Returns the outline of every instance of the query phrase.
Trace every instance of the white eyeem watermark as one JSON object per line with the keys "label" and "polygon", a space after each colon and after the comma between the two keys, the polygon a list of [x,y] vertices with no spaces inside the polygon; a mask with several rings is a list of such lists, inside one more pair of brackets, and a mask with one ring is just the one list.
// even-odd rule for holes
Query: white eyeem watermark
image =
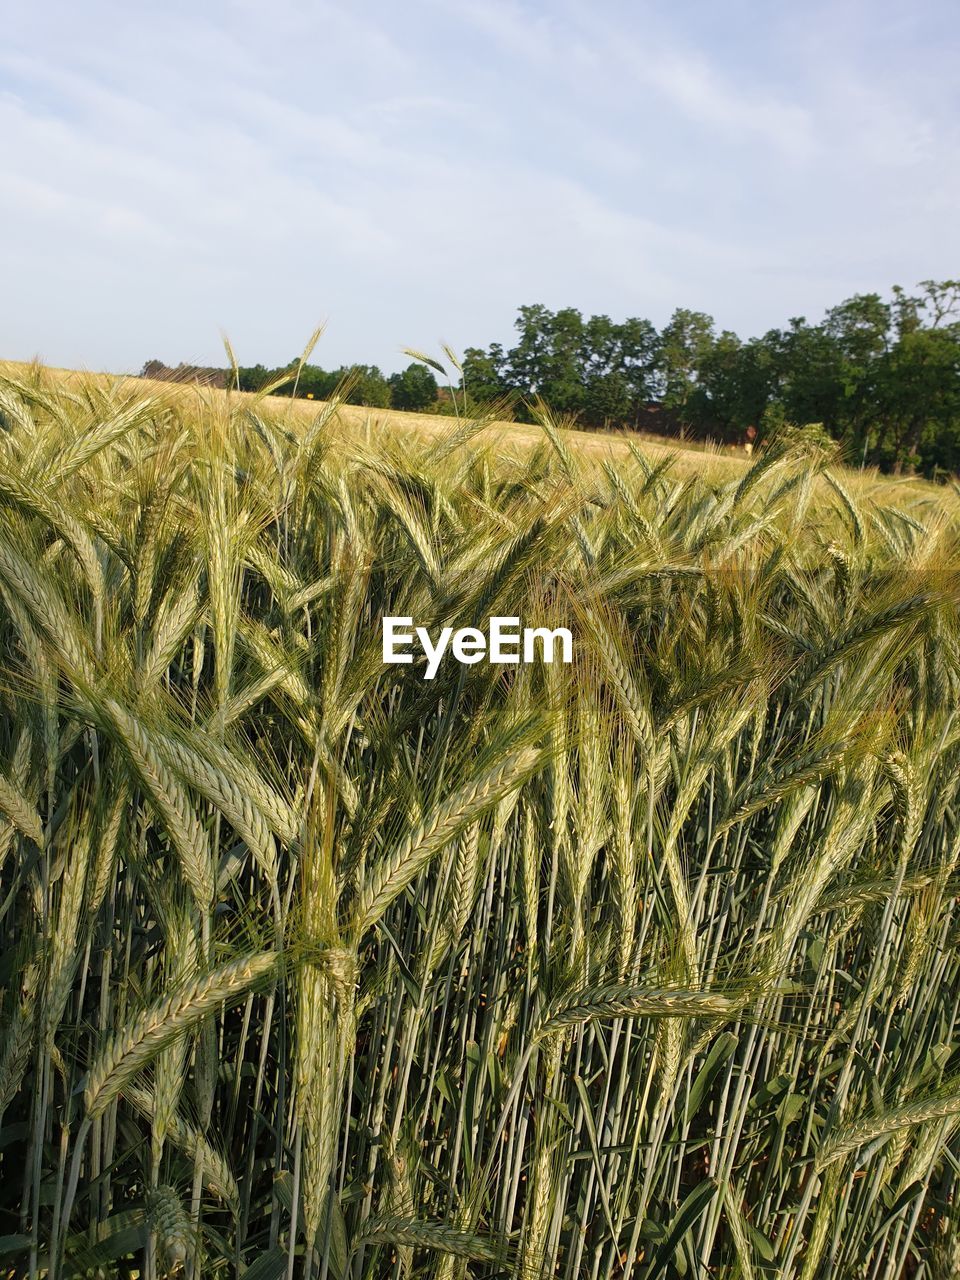
{"label": "white eyeem watermark", "polygon": [[414,647],[417,643],[427,660],[424,678],[430,681],[435,677],[441,661],[448,650],[459,663],[470,665],[486,660],[493,664],[528,664],[541,661],[550,665],[558,652],[561,663],[571,663],[573,643],[571,631],[567,628],[521,627],[519,617],[494,616],[488,620],[488,633],[473,627],[459,628],[443,627],[434,641],[426,628],[413,625],[412,617],[391,616],[383,618],[383,660],[385,664],[411,664],[414,660]]}

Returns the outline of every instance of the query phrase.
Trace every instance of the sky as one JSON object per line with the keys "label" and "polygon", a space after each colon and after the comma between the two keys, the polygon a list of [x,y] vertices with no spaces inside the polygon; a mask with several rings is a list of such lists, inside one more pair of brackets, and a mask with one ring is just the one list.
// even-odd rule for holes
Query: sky
{"label": "sky", "polygon": [[52,365],[136,372],[147,359],[223,365],[225,331],[241,364],[281,364],[298,354],[316,324],[327,324],[313,360],[327,367],[362,361],[392,371],[406,364],[401,348],[510,344],[518,306],[533,303],[664,323],[677,305],[704,310],[745,337],[822,310],[854,294],[960,275],[960,12],[954,0],[807,0],[666,0],[530,0],[196,1],[3,0],[0,51],[0,359],[41,358]]}

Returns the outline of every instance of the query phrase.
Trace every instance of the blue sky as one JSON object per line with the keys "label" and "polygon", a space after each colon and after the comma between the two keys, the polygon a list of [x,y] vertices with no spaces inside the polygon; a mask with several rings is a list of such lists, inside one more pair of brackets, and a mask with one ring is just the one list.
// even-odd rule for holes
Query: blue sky
{"label": "blue sky", "polygon": [[296,0],[132,3],[7,0],[0,56],[0,357],[134,371],[148,358],[223,363],[220,329],[228,331],[242,363],[281,363],[299,350],[315,323],[328,322],[314,359],[328,366],[358,360],[399,368],[399,348],[510,342],[517,306],[534,302],[663,322],[677,304],[706,310],[745,336],[822,309],[854,293],[960,274],[960,14],[953,0],[785,3],[775,0],[520,3],[516,0],[424,0],[321,3]]}

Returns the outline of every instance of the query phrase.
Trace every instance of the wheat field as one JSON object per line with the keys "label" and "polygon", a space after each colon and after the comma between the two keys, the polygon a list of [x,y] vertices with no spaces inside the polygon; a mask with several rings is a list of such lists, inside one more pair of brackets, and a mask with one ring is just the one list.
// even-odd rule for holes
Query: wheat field
{"label": "wheat field", "polygon": [[[862,483],[824,452],[786,440],[745,465],[698,469],[629,443],[581,452],[545,415],[536,440],[509,451],[482,421],[404,433],[350,423],[336,400],[319,408],[211,393],[159,395],[127,381],[55,378],[38,367],[0,378],[0,1277],[489,1278],[946,1280],[960,1272],[960,964],[956,897],[960,880],[960,650],[957,491]],[[499,613],[573,631],[573,663],[511,667],[444,663],[430,683],[419,666],[384,666],[379,621],[388,614],[469,627]]]}

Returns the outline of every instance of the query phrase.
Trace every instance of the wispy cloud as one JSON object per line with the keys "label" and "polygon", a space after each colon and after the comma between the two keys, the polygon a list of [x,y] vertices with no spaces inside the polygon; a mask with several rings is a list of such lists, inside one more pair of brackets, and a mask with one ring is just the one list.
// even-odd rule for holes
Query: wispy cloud
{"label": "wispy cloud", "polygon": [[412,0],[402,11],[382,0],[359,7],[331,2],[215,0],[201,9],[175,3],[150,10],[99,0],[80,7],[53,0],[41,14],[22,5],[11,14],[0,59],[0,211],[6,231],[0,251],[8,307],[0,315],[0,355],[43,353],[56,362],[134,368],[146,357],[219,359],[219,326],[226,325],[245,359],[284,360],[322,315],[331,318],[322,360],[372,359],[394,368],[403,342],[429,344],[440,331],[460,343],[507,339],[517,305],[530,300],[664,320],[674,304],[703,306],[723,324],[755,332],[799,312],[814,313],[851,291],[957,272],[960,243],[954,212],[960,190],[957,121],[944,70],[959,50],[937,2],[922,0],[906,24],[886,0],[866,11],[858,0],[821,0],[798,17],[776,7],[687,5],[579,0]]}
{"label": "wispy cloud", "polygon": [[730,140],[748,142],[758,138],[786,155],[800,159],[809,159],[816,148],[809,110],[723,79],[704,57],[673,52],[656,58],[643,74],[645,80],[669,102],[709,133],[720,133]]}

